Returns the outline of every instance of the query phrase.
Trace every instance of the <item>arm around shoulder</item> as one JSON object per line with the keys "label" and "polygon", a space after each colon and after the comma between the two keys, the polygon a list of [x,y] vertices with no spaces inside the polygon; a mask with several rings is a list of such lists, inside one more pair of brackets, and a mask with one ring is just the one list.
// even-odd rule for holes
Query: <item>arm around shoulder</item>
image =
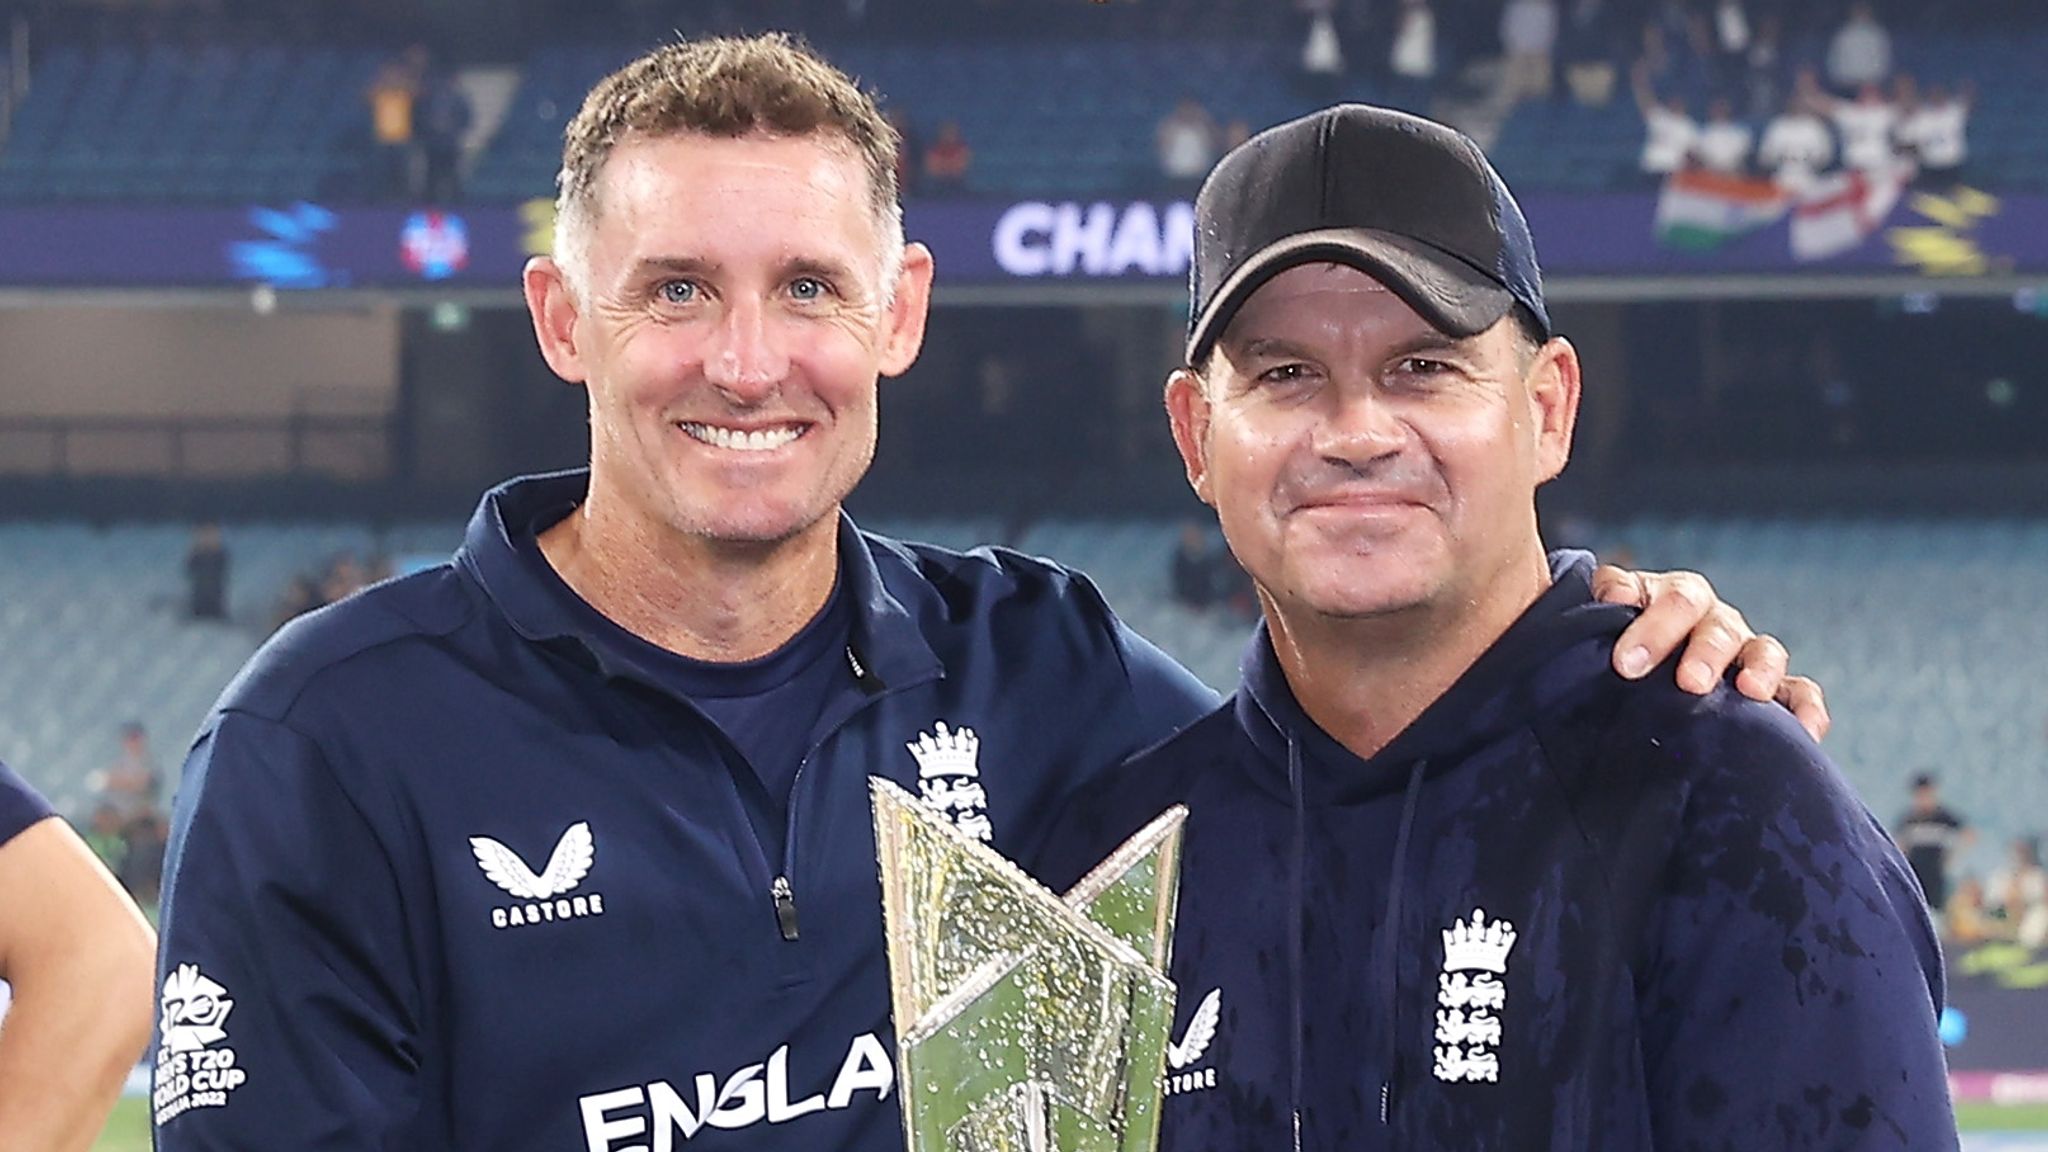
{"label": "arm around shoulder", "polygon": [[29,827],[0,847],[0,974],[13,988],[13,1000],[0,1040],[0,1147],[82,1152],[95,1142],[124,1080],[148,1042],[152,1013],[150,976],[156,938],[138,909],[81,839],[62,819],[51,817]]}

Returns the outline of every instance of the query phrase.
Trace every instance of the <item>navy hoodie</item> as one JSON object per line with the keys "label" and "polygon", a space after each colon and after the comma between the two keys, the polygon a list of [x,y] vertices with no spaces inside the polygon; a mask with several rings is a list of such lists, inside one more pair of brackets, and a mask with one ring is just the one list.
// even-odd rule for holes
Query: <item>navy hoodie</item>
{"label": "navy hoodie", "polygon": [[1078,793],[1052,831],[1038,871],[1061,888],[1171,802],[1190,806],[1172,974],[1179,987],[1161,1150],[1584,1150],[1941,1149],[1957,1146],[1936,1023],[1943,987],[1937,943],[1913,879],[1881,827],[1789,714],[1721,687],[1702,699],[1678,690],[1669,671],[1628,683],[1609,670],[1610,649],[1631,613],[1592,601],[1589,557],[1564,555],[1554,585],[1444,694],[1376,756],[1359,759],[1305,718],[1260,631],[1236,696],[1218,711]]}
{"label": "navy hoodie", "polygon": [[454,562],[374,588],[290,625],[264,647],[206,720],[180,786],[166,870],[153,1108],[161,1152],[727,1149],[888,1152],[902,1148],[868,777],[878,773],[927,798],[1007,855],[1028,856],[1066,791],[1211,709],[1215,696],[1116,620],[1089,582],[1052,564],[997,550],[958,553],[883,539],[841,524],[839,581],[853,621],[820,715],[789,717],[812,733],[786,806],[768,797],[734,745],[662,672],[664,654],[601,619],[557,578],[533,543],[533,527],[581,499],[585,478],[579,473],[514,482],[485,499]]}

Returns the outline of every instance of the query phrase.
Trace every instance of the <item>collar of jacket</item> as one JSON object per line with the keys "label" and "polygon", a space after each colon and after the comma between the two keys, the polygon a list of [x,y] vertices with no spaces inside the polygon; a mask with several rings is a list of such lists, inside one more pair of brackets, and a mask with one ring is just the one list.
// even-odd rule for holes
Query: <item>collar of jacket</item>
{"label": "collar of jacket", "polygon": [[1265,624],[1258,626],[1242,661],[1240,686],[1234,702],[1237,723],[1259,754],[1253,775],[1277,796],[1288,797],[1289,739],[1302,747],[1304,797],[1308,803],[1357,803],[1403,789],[1414,762],[1429,759],[1431,775],[1455,767],[1464,752],[1523,725],[1596,675],[1614,675],[1605,661],[1573,661],[1532,676],[1536,669],[1586,637],[1618,635],[1635,610],[1592,600],[1591,575],[1595,562],[1589,553],[1566,550],[1550,554],[1553,583],[1499,639],[1407,728],[1371,759],[1359,758],[1309,719],[1300,707],[1275,656]]}
{"label": "collar of jacket", "polygon": [[[537,518],[579,504],[587,493],[588,468],[512,479],[487,493],[470,520],[458,560],[518,634],[538,644],[561,646],[589,660],[604,676],[628,678],[661,689],[664,678],[647,665],[644,652],[621,642],[602,616],[572,591],[534,549],[521,546]],[[889,591],[881,565],[903,566],[900,555],[875,546],[842,510],[839,514],[838,541],[839,580],[854,614],[850,652],[845,654],[855,678],[872,692],[939,675],[942,669],[910,610]]]}

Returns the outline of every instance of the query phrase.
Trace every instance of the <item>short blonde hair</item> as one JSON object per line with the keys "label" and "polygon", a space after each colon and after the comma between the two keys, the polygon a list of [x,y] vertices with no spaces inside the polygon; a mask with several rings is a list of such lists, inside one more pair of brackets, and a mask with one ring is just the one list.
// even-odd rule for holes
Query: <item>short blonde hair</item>
{"label": "short blonde hair", "polygon": [[596,183],[614,147],[634,137],[657,139],[692,133],[733,139],[758,134],[786,137],[836,136],[852,149],[866,171],[878,233],[884,244],[882,267],[884,293],[892,295],[904,242],[895,164],[902,140],[871,97],[843,72],[783,32],[753,36],[710,38],[663,45],[611,73],[594,87],[566,129],[562,165],[557,178],[555,253],[573,289],[580,293],[586,268],[584,244],[601,211]]}

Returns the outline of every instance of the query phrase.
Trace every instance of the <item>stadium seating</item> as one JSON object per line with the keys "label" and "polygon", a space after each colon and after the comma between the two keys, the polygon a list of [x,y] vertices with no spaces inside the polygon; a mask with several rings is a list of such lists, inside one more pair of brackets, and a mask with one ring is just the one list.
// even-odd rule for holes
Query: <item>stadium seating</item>
{"label": "stadium seating", "polygon": [[[1895,38],[1898,70],[1916,77],[1922,84],[1972,82],[1978,91],[1969,123],[1969,180],[1983,187],[2014,191],[2048,190],[2048,90],[2033,82],[2048,46],[2048,33],[2022,31],[2000,35],[1927,32]],[[1513,187],[1580,191],[1641,186],[1637,165],[1644,125],[1624,82],[1606,107],[1583,107],[1568,100],[1523,102],[1512,111],[1488,155]],[[1825,42],[1810,36],[1790,46],[1789,60],[1816,61],[1824,56]],[[1695,94],[1690,105],[1695,116],[1703,111],[1703,101]],[[1751,124],[1761,138],[1763,122]]]}
{"label": "stadium seating", "polygon": [[[1605,536],[1605,547],[1627,546],[1645,567],[1691,567],[1710,573],[1722,593],[1790,645],[1799,668],[1824,682],[1837,723],[1827,748],[1882,818],[1894,818],[1914,772],[1938,772],[1951,805],[1984,828],[1979,866],[2010,836],[2048,823],[2048,688],[2039,675],[2048,632],[2048,523],[1662,520],[1620,524]],[[187,622],[179,612],[187,531],[179,526],[0,525],[0,753],[73,811],[84,801],[84,776],[113,758],[118,724],[137,718],[149,728],[168,770],[207,707],[256,645],[285,583],[337,554],[382,552],[397,559],[445,555],[460,536],[454,524],[427,524],[374,532],[363,526],[229,525],[225,536],[232,559],[232,625]],[[1168,563],[1178,528],[1169,521],[1054,520],[1033,525],[1013,544],[1025,552],[1053,557],[1089,572],[1124,618],[1222,691],[1232,687],[1247,629],[1218,615],[1189,612],[1167,596]],[[959,548],[1001,538],[993,521],[874,521],[881,530]]]}
{"label": "stadium seating", "polygon": [[1837,724],[1826,745],[1879,815],[1889,822],[1903,809],[1909,777],[1924,770],[1940,775],[1949,804],[1987,830],[1975,862],[1985,866],[2009,836],[2048,825],[2048,688],[2040,675],[2048,634],[2048,524],[1999,522],[1809,522],[1669,521],[1626,525],[1613,535],[1646,567],[1692,567],[1710,574],[1723,594],[1787,642],[1800,670],[1824,682]]}
{"label": "stadium seating", "polygon": [[[1201,76],[1199,97],[1220,122],[1239,117],[1259,127],[1305,112],[1314,103],[1291,89],[1292,47],[1275,43],[1079,41],[935,45],[852,45],[830,49],[831,58],[905,114],[927,139],[942,120],[957,120],[975,155],[969,190],[999,195],[1078,197],[1147,194],[1158,185],[1153,148],[1155,126],[1190,89],[1188,76]],[[633,46],[541,50],[531,58],[505,124],[477,166],[469,188],[479,200],[506,200],[549,195],[561,152],[562,130],[593,83],[633,55]],[[1367,99],[1372,92],[1361,84],[1351,96]]]}
{"label": "stadium seating", "polygon": [[[44,51],[0,157],[0,200],[243,201],[359,196],[366,150],[364,90],[381,56],[376,50],[324,47],[110,44]],[[1072,197],[1142,195],[1157,191],[1152,145],[1155,126],[1200,76],[1199,97],[1220,122],[1240,118],[1256,129],[1321,104],[1296,87],[1290,36],[1246,39],[1041,39],[1019,42],[860,42],[826,45],[831,57],[900,108],[927,139],[942,119],[957,119],[976,154],[968,189],[988,195]],[[1927,33],[1899,39],[1899,67],[1929,83],[1973,79],[1979,92],[1971,123],[1972,180],[2012,190],[2048,189],[2048,90],[2031,83],[2035,63],[2048,53],[2048,31],[2004,34]],[[468,190],[475,201],[503,202],[550,195],[564,126],[593,82],[634,54],[639,44],[540,47],[531,55],[504,123],[477,160]],[[1490,153],[1517,188],[1579,191],[1634,186],[1642,123],[1624,85],[1607,106],[1588,109],[1568,100],[1523,102],[1510,113]],[[1335,97],[1367,100],[1384,96],[1368,80],[1353,77]],[[1817,59],[1825,44],[1810,35],[1789,47],[1792,60]]]}
{"label": "stadium seating", "polygon": [[184,617],[184,557],[190,532],[175,526],[125,526],[104,530],[71,524],[0,526],[0,756],[46,790],[65,812],[82,816],[88,774],[114,759],[118,726],[133,719],[146,726],[165,771],[172,770],[208,707],[257,645],[287,582],[302,571],[321,569],[332,556],[386,550],[394,556],[430,549],[445,555],[459,535],[455,526],[412,528],[376,536],[362,527],[230,526],[224,534],[230,555],[231,623],[194,622]]}
{"label": "stadium seating", "polygon": [[43,56],[0,156],[0,197],[15,200],[64,200],[98,202],[275,201],[353,193],[366,148],[364,90],[381,56],[375,51],[308,48],[109,44],[94,48],[54,47]]}

